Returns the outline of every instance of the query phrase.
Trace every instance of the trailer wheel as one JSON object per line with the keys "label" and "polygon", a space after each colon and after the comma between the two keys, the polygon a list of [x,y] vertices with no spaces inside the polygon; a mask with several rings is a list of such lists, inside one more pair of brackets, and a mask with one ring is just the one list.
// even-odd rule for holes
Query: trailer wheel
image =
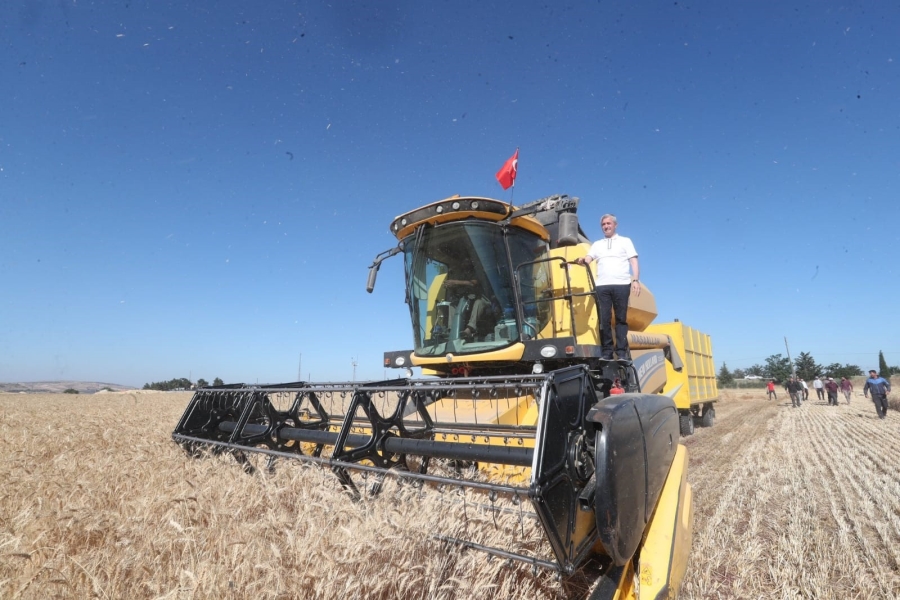
{"label": "trailer wheel", "polygon": [[681,414],[679,418],[680,420],[680,432],[682,437],[686,437],[692,435],[694,432],[694,420],[693,415],[689,413],[690,414]]}
{"label": "trailer wheel", "polygon": [[712,427],[714,423],[715,415],[715,411],[712,406],[708,406],[704,411],[701,420],[701,426],[706,427]]}

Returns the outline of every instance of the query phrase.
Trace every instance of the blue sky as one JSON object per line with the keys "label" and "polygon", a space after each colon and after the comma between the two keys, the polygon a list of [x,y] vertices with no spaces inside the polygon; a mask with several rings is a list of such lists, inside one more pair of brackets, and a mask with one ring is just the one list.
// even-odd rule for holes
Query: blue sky
{"label": "blue sky", "polygon": [[579,217],[589,237],[599,237],[599,215],[613,211],[640,254],[642,279],[656,296],[662,322],[676,318],[712,335],[717,366],[746,367],[776,353],[809,351],[819,363],[848,362],[868,369],[883,349],[889,364],[900,364],[900,327],[895,306],[898,293],[900,150],[900,9],[875,3],[723,2],[470,3],[442,2],[197,2],[14,0],[0,4],[0,278],[0,381],[93,380],[133,385],[179,377],[268,382],[296,380],[301,353],[303,378],[334,380],[358,379],[383,378],[382,351],[412,347],[399,258],[383,264],[374,294],[365,293],[366,269],[376,254],[396,244],[387,228],[394,215],[456,193],[509,199],[493,175],[517,146],[521,149],[515,203],[563,192],[581,198]]}

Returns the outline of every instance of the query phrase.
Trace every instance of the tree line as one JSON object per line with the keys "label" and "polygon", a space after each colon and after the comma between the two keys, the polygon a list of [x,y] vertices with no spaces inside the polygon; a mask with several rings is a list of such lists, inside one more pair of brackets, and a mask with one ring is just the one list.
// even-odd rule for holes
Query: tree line
{"label": "tree line", "polygon": [[[858,365],[834,363],[826,365],[818,364],[810,353],[801,352],[793,362],[781,354],[772,355],[765,359],[765,364],[755,364],[748,368],[731,371],[724,362],[717,376],[719,386],[726,386],[734,383],[735,379],[742,379],[749,375],[782,382],[788,379],[795,369],[797,377],[807,380],[812,380],[819,376],[829,376],[834,378],[859,376],[865,374]],[[900,374],[900,366],[888,366],[884,358],[883,352],[879,351],[879,374],[885,377],[889,377],[894,374]]]}
{"label": "tree line", "polygon": [[[159,382],[145,383],[142,389],[147,390],[165,391],[182,390],[189,390],[195,387],[195,385],[188,378],[175,378],[167,381]],[[199,378],[196,383],[197,388],[206,387],[210,385],[204,378]],[[224,384],[222,379],[216,377],[213,381],[212,386],[220,386]]]}

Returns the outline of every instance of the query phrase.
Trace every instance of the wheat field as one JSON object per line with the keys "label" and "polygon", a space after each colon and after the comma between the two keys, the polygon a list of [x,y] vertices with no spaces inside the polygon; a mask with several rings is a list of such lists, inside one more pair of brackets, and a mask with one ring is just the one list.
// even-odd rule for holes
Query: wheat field
{"label": "wheat field", "polygon": [[[46,394],[0,395],[0,598],[204,599],[209,598],[560,598],[585,596],[593,573],[581,573],[569,579],[436,542],[430,534],[438,522],[464,529],[481,525],[469,509],[399,487],[363,504],[352,502],[328,472],[280,462],[273,473],[247,474],[230,457],[189,458],[169,437],[191,394],[130,392],[86,395]],[[761,392],[725,392],[718,406],[716,425],[684,440],[690,452],[696,514],[692,555],[682,591],[682,598],[895,598],[900,593],[900,412],[878,421],[872,403],[856,395],[851,406],[830,407],[813,400],[794,410],[787,401],[767,402]],[[514,544],[536,549],[541,543],[538,529],[514,516],[489,525],[516,531]]]}

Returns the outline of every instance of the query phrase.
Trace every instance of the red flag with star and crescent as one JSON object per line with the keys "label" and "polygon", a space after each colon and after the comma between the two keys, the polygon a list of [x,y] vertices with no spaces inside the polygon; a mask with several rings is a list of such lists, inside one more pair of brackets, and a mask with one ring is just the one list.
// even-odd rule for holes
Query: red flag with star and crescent
{"label": "red flag with star and crescent", "polygon": [[496,174],[496,178],[504,190],[505,190],[514,185],[517,174],[517,167],[519,150],[517,148],[514,154],[510,157]]}

